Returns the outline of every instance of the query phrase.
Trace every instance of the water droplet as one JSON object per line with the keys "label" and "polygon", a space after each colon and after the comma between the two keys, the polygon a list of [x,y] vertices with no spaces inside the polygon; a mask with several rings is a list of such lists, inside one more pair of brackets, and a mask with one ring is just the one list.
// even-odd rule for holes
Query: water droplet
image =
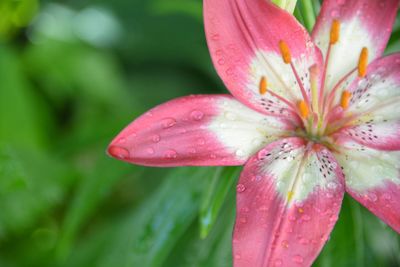
{"label": "water droplet", "polygon": [[240,210],[241,212],[246,213],[250,211],[251,210],[247,207],[242,207]]}
{"label": "water droplet", "polygon": [[206,142],[204,138],[200,138],[197,140],[197,144],[200,145],[204,145]]}
{"label": "water droplet", "polygon": [[237,187],[237,192],[240,193],[244,192],[246,189],[245,185],[241,184],[238,184]]}
{"label": "water droplet", "polygon": [[117,141],[121,144],[127,143],[126,142],[126,138],[122,138],[124,137],[121,138]]}
{"label": "water droplet", "polygon": [[293,257],[293,261],[296,263],[303,263],[304,260],[302,256],[298,255],[296,255]]}
{"label": "water droplet", "polygon": [[164,156],[168,159],[173,159],[177,158],[178,155],[176,151],[171,149],[172,150],[169,150],[165,151]]}
{"label": "water droplet", "polygon": [[172,118],[166,118],[162,120],[162,127],[166,129],[167,128],[169,128],[175,125],[176,124],[176,120]]}
{"label": "water droplet", "polygon": [[269,208],[267,207],[269,206],[263,205],[259,207],[259,211],[268,211]]}
{"label": "water droplet", "polygon": [[311,219],[311,217],[310,216],[305,214],[305,215],[302,216],[302,220],[305,221],[310,221]]}
{"label": "water droplet", "polygon": [[373,202],[376,202],[378,200],[378,196],[374,193],[370,193],[368,196],[369,200]]}
{"label": "water droplet", "polygon": [[299,241],[299,243],[305,245],[309,244],[309,240],[305,238],[301,238]]}
{"label": "water droplet", "polygon": [[154,152],[155,152],[153,148],[149,147],[151,148],[147,148],[146,150],[148,154],[154,154]]}
{"label": "water droplet", "polygon": [[289,247],[288,241],[287,240],[283,240],[281,243],[282,247],[287,248]]}
{"label": "water droplet", "polygon": [[337,10],[332,10],[331,13],[331,17],[336,18],[340,17],[339,16],[339,11]]}
{"label": "water droplet", "polygon": [[227,119],[232,121],[236,120],[236,114],[235,114],[231,112],[225,112],[225,114],[224,114]]}
{"label": "water droplet", "polygon": [[236,254],[235,257],[236,260],[242,259],[241,258],[240,254]]}
{"label": "water droplet", "polygon": [[328,188],[332,189],[336,189],[338,185],[336,182],[329,182],[327,185]]}
{"label": "water droplet", "polygon": [[108,150],[109,154],[113,156],[114,157],[121,159],[125,159],[128,158],[130,153],[129,152],[127,149],[117,146],[110,146]]}
{"label": "water droplet", "polygon": [[283,261],[280,259],[276,259],[275,262],[275,266],[278,266],[276,267],[281,266],[283,265]]}
{"label": "water droplet", "polygon": [[244,217],[242,217],[239,219],[240,223],[245,224],[247,221],[248,220]]}
{"label": "water droplet", "polygon": [[151,138],[154,143],[158,143],[161,139],[162,138],[158,135],[153,135],[152,138]]}
{"label": "water droplet", "polygon": [[242,157],[246,154],[245,153],[243,150],[239,149],[238,149],[235,154],[237,155],[235,156]]}
{"label": "water droplet", "polygon": [[231,68],[226,69],[226,73],[229,77],[230,76],[234,74],[234,69],[230,67]]}
{"label": "water droplet", "polygon": [[190,116],[193,120],[198,121],[202,120],[204,116],[204,113],[198,110],[193,110],[190,115]]}
{"label": "water droplet", "polygon": [[218,41],[220,39],[220,35],[218,34],[212,34],[211,39],[214,41]]}

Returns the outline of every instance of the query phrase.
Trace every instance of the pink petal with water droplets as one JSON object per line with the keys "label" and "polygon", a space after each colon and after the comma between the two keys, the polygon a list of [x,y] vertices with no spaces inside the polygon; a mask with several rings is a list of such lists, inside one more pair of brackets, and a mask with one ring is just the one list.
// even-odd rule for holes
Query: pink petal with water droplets
{"label": "pink petal with water droplets", "polygon": [[310,266],[318,255],[327,240],[337,220],[344,192],[343,177],[340,167],[327,149],[319,145],[309,146],[301,138],[288,138],[270,144],[247,162],[239,180],[237,192],[237,214],[233,242],[234,266],[239,267],[278,266]]}
{"label": "pink petal with water droplets", "polygon": [[[282,40],[286,42],[290,50],[293,62],[308,96],[310,91],[309,67],[315,64],[321,64],[322,60],[320,51],[314,46],[308,33],[297,21],[293,16],[269,2],[264,0],[249,1],[245,0],[204,0],[204,16],[207,41],[215,68],[228,89],[242,102],[264,113],[280,116],[293,117],[293,107],[270,93],[275,93],[289,101],[296,101],[303,98],[301,92],[290,65],[284,63],[279,48],[279,42]],[[266,76],[269,92],[261,95],[259,91],[259,87],[262,76]]]}
{"label": "pink petal with water droplets", "polygon": [[346,179],[346,191],[354,198],[366,207],[373,213],[389,225],[396,231],[400,233],[400,179],[399,175],[400,171],[400,151],[380,151],[363,146],[350,140],[344,140],[341,144],[342,147],[336,156],[342,166]]}
{"label": "pink petal with water droplets", "polygon": [[368,74],[363,79],[353,82],[349,88],[352,95],[349,108],[347,112],[354,118],[352,125],[342,130],[341,133],[349,136],[356,141],[371,148],[387,150],[400,150],[400,110],[399,106],[400,98],[400,54],[394,54],[387,57],[376,60],[369,67]]}
{"label": "pink petal with water droplets", "polygon": [[395,19],[399,2],[398,0],[339,0],[324,0],[323,4],[315,26],[312,35],[314,41],[319,47],[326,57],[329,44],[332,21],[335,19],[339,20],[341,25],[339,41],[332,48],[326,82],[328,92],[345,74],[357,67],[359,56],[363,47],[367,47],[369,51],[369,63],[383,54],[383,53],[391,33],[393,24]]}
{"label": "pink petal with water droplets", "polygon": [[184,97],[173,100],[154,108],[131,123],[113,140],[108,149],[110,155],[127,162],[152,166],[209,165],[241,165],[254,153],[266,144],[274,140],[290,126],[274,118],[270,118],[247,107],[228,95],[199,95]]}

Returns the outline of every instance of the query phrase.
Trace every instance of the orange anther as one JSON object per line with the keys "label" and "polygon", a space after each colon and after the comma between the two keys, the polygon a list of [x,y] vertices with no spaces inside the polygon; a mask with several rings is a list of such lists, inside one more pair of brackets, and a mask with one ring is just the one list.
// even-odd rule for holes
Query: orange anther
{"label": "orange anther", "polygon": [[348,92],[350,91],[345,90],[345,92],[344,90],[341,97],[341,101],[340,104],[343,109],[347,109],[349,105],[351,97],[352,97],[352,93]]}
{"label": "orange anther", "polygon": [[331,26],[330,37],[330,44],[332,45],[338,42],[340,34],[340,21],[335,19],[334,19]]}
{"label": "orange anther", "polygon": [[265,76],[262,76],[259,84],[259,92],[262,96],[263,95],[267,92],[267,80]]}
{"label": "orange anther", "polygon": [[280,41],[279,42],[279,48],[284,62],[287,64],[291,63],[291,55],[290,50],[287,44],[287,43],[282,40]]}
{"label": "orange anther", "polygon": [[363,77],[367,74],[368,56],[368,48],[364,47],[361,52],[360,54],[358,66],[358,75],[359,77]]}
{"label": "orange anther", "polygon": [[301,101],[299,101],[297,107],[298,105],[298,108],[300,112],[301,117],[305,119],[306,118],[308,117],[309,113],[309,109],[307,103],[303,100]]}

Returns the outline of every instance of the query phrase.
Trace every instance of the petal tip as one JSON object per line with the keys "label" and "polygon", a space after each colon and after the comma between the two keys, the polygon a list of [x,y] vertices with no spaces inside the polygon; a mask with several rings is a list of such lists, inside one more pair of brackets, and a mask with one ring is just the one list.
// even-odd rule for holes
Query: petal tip
{"label": "petal tip", "polygon": [[130,157],[130,153],[129,150],[123,147],[118,145],[114,145],[112,142],[107,149],[106,153],[110,156],[116,158],[116,159],[125,160]]}

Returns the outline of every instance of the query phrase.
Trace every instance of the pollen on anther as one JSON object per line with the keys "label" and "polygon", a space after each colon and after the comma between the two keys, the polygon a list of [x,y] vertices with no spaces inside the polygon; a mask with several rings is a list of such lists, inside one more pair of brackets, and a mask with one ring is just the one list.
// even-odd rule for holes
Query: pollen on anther
{"label": "pollen on anther", "polygon": [[282,40],[280,41],[279,42],[279,47],[284,63],[288,64],[291,63],[291,55],[290,50],[286,42]]}
{"label": "pollen on anther", "polygon": [[307,103],[303,100],[301,101],[299,101],[297,105],[300,112],[301,117],[303,118],[307,118],[309,114],[309,109]]}
{"label": "pollen on anther", "polygon": [[293,198],[294,192],[292,191],[288,191],[287,196],[288,201],[292,201],[290,200]]}
{"label": "pollen on anther", "polygon": [[347,109],[349,105],[351,97],[352,97],[352,93],[350,93],[350,92],[346,90],[342,93],[341,100],[340,104],[343,109]]}
{"label": "pollen on anther", "polygon": [[264,76],[262,76],[259,84],[259,92],[262,96],[263,95],[267,92],[267,86],[268,86],[266,77]]}
{"label": "pollen on anther", "polygon": [[358,66],[358,76],[361,77],[365,77],[367,73],[368,57],[368,48],[364,47],[361,52],[360,54]]}
{"label": "pollen on anther", "polygon": [[338,42],[340,34],[340,21],[336,19],[332,21],[332,23],[330,35],[330,44],[332,45]]}

